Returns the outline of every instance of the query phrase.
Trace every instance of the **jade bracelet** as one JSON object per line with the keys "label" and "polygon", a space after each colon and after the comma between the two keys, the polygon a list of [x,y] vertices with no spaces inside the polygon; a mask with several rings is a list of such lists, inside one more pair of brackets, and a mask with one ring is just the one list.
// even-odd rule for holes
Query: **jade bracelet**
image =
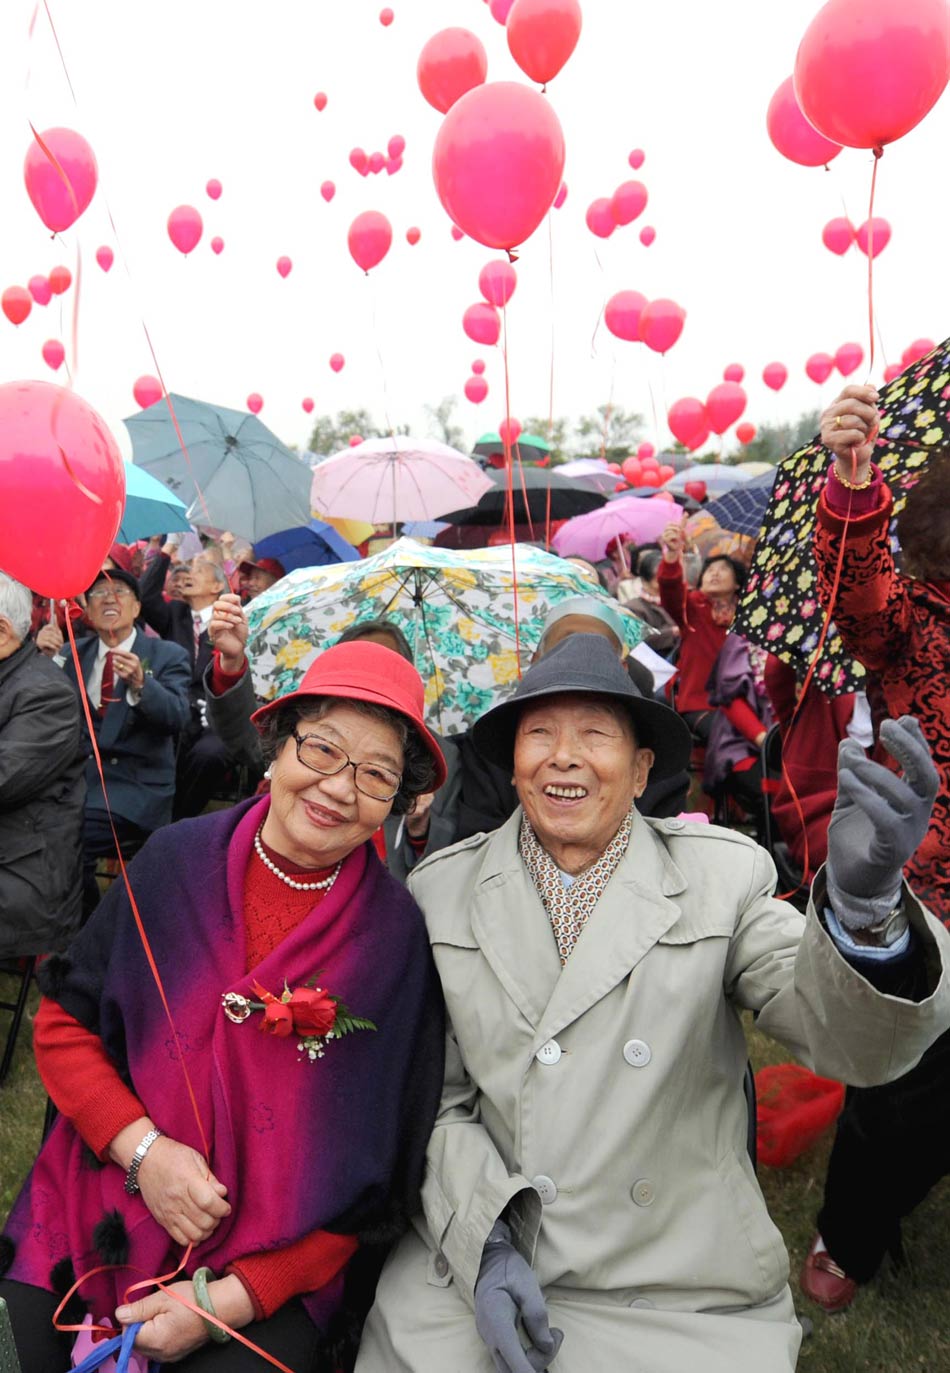
{"label": "jade bracelet", "polygon": [[[208,1289],[208,1280],[215,1280],[215,1275],[209,1267],[199,1267],[192,1276],[193,1287],[196,1304],[204,1311],[212,1316],[217,1316]],[[209,1321],[203,1320],[205,1327],[212,1341],[222,1344],[231,1340],[231,1334]]]}

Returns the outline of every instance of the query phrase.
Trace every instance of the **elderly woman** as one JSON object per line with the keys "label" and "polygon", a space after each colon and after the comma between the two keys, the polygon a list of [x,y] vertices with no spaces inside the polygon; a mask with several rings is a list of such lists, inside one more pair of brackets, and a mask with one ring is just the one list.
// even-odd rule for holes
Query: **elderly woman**
{"label": "elderly woman", "polygon": [[[256,712],[272,781],[269,796],[158,831],[130,867],[132,888],[170,1009],[166,1020],[130,902],[118,881],[66,957],[44,968],[45,997],[35,1024],[40,1074],[61,1114],[10,1217],[5,1239],[6,1274],[0,1293],[9,1303],[24,1373],[47,1373],[68,1363],[50,1319],[65,1289],[103,1263],[122,1266],[83,1281],[78,1292],[96,1322],[143,1323],[134,1344],[147,1357],[189,1369],[257,1370],[260,1360],[190,1308],[179,1295],[297,1369],[335,1369],[321,1339],[341,1304],[344,1275],[360,1243],[392,1239],[416,1197],[442,1079],[442,1005],[421,916],[411,896],[383,869],[368,840],[392,809],[403,813],[444,778],[444,759],[422,720],[423,687],[412,664],[377,644],[353,643],[322,653],[293,693]],[[186,1245],[185,1269],[166,1291],[125,1301],[125,1290],[142,1276],[175,1273]]]}
{"label": "elderly woman", "polygon": [[[423,1187],[424,1215],[387,1262],[365,1330],[356,1373],[527,1373],[552,1365],[558,1373],[683,1373],[785,1373],[794,1367],[801,1332],[792,1307],[785,1248],[768,1216],[746,1149],[742,1008],[821,1073],[873,1082],[900,1072],[950,1020],[946,932],[900,884],[900,868],[926,829],[936,777],[915,721],[891,722],[885,736],[908,776],[882,784],[879,765],[844,754],[826,878],[821,874],[807,918],[773,897],[774,869],[768,855],[745,836],[712,826],[642,818],[632,805],[648,779],[683,767],[690,747],[687,728],[668,707],[640,697],[605,639],[577,633],[529,669],[513,696],[474,726],[477,745],[497,763],[512,768],[521,806],[505,827],[432,856],[409,881],[426,917],[449,1017],[445,1087]],[[897,890],[892,947],[850,931],[874,897]]]}

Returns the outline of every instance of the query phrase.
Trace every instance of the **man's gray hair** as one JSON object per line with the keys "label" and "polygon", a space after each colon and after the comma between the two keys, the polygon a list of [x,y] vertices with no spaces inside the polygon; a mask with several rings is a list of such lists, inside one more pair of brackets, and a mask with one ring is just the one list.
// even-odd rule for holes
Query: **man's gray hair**
{"label": "man's gray hair", "polygon": [[230,584],[226,572],[221,564],[212,560],[207,554],[205,549],[203,555],[199,555],[201,559],[202,564],[210,568],[218,585],[223,588],[225,592],[230,591]]}
{"label": "man's gray hair", "polygon": [[31,591],[8,575],[0,571],[0,616],[9,621],[17,638],[22,642],[27,638],[31,625],[33,604]]}

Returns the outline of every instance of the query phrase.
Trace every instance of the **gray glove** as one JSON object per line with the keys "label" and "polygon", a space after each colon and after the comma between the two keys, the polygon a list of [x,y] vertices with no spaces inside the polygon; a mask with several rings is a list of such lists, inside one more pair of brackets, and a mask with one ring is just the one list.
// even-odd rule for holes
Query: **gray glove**
{"label": "gray glove", "polygon": [[[542,1373],[556,1356],[563,1338],[563,1332],[550,1328],[544,1298],[536,1276],[531,1267],[511,1243],[510,1229],[504,1221],[498,1220],[494,1225],[485,1246],[474,1293],[475,1322],[478,1333],[491,1354],[498,1373]],[[526,1351],[522,1346],[517,1327],[519,1314],[531,1344]]]}
{"label": "gray glove", "polygon": [[881,923],[900,902],[902,869],[917,850],[927,831],[939,781],[929,748],[916,719],[908,715],[881,723],[880,737],[888,752],[902,765],[903,777],[867,758],[859,745],[851,739],[841,740],[838,751],[838,792],[828,831],[827,890],[831,906],[842,925],[855,931]]}

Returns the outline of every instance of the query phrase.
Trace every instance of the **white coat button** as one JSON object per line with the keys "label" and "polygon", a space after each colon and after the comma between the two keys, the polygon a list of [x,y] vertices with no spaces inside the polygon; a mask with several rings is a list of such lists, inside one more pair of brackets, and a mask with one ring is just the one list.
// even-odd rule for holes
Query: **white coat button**
{"label": "white coat button", "polygon": [[639,1179],[633,1186],[631,1193],[633,1201],[639,1206],[646,1207],[651,1205],[655,1198],[655,1190],[651,1181],[647,1179]]}
{"label": "white coat button", "polygon": [[535,1056],[538,1062],[545,1065],[553,1065],[558,1063],[562,1055],[562,1051],[556,1040],[550,1040],[539,1049]]}
{"label": "white coat button", "polygon": [[671,831],[678,831],[684,828],[686,822],[680,819],[674,818],[667,820],[667,828]]}
{"label": "white coat button", "polygon": [[440,1252],[435,1256],[434,1263],[434,1269],[437,1276],[443,1278],[448,1274],[449,1266],[447,1258]]}
{"label": "white coat button", "polygon": [[655,1305],[651,1300],[640,1297],[630,1302],[630,1307],[636,1309],[655,1309]]}
{"label": "white coat button", "polygon": [[532,1179],[532,1185],[538,1193],[543,1204],[547,1205],[555,1201],[558,1194],[558,1190],[553,1180],[549,1177],[545,1175],[538,1175]]}
{"label": "white coat button", "polygon": [[647,1043],[639,1039],[631,1039],[624,1044],[623,1051],[623,1057],[630,1066],[641,1068],[647,1066],[652,1058],[652,1051]]}

